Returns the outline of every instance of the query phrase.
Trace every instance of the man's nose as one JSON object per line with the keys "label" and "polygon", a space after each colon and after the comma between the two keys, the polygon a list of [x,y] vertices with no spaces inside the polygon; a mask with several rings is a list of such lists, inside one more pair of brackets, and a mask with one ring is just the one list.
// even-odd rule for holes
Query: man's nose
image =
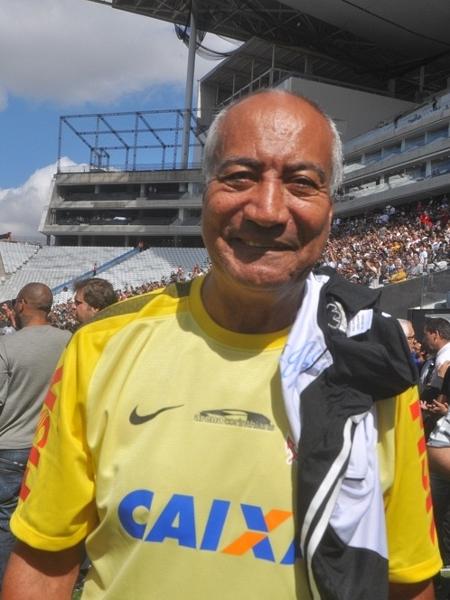
{"label": "man's nose", "polygon": [[284,186],[281,180],[274,178],[261,180],[250,192],[250,196],[245,206],[245,217],[263,227],[274,227],[272,226],[286,223],[289,218],[289,211],[287,206]]}

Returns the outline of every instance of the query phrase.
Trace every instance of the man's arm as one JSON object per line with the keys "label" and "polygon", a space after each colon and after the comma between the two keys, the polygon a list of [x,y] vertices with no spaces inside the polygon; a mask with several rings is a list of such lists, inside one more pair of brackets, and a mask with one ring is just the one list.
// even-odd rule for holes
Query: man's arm
{"label": "man's arm", "polygon": [[2,410],[7,398],[8,393],[9,381],[9,371],[7,361],[2,343],[0,343],[0,414]]}
{"label": "man's arm", "polygon": [[2,600],[54,600],[71,600],[72,592],[83,556],[83,544],[78,545],[63,551],[51,552],[35,549],[21,542],[17,542],[9,560],[3,581]]}
{"label": "man's arm", "polygon": [[426,581],[414,584],[399,584],[391,583],[389,587],[389,600],[435,600],[434,586],[431,580],[426,580]]}
{"label": "man's arm", "polygon": [[14,311],[7,305],[9,304],[4,303],[1,308],[3,312],[9,320],[11,324],[11,326],[15,329],[17,329],[17,325]]}
{"label": "man's arm", "polygon": [[427,447],[429,465],[431,471],[439,474],[447,479],[450,479],[450,447],[445,446],[439,447],[431,446]]}

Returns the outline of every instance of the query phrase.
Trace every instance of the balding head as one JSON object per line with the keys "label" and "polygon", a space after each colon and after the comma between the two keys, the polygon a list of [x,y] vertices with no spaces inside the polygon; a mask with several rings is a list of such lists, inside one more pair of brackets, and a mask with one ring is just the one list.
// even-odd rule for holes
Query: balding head
{"label": "balding head", "polygon": [[397,319],[400,325],[407,340],[410,350],[413,351],[415,343],[415,334],[413,326],[410,320],[402,319]]}
{"label": "balding head", "polygon": [[29,325],[42,324],[47,323],[47,318],[52,306],[53,300],[53,295],[51,289],[46,285],[35,281],[24,286],[18,294],[14,305],[15,317],[20,327],[25,327]]}
{"label": "balding head", "polygon": [[33,309],[44,312],[46,314],[50,313],[53,301],[53,295],[51,289],[46,285],[42,283],[33,282],[24,286],[20,291],[17,297],[17,300],[24,299]]}

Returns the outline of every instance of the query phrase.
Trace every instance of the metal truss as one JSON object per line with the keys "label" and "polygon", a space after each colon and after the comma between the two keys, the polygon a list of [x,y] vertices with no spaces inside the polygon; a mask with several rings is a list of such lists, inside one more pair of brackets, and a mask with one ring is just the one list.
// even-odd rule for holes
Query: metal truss
{"label": "metal truss", "polygon": [[[356,85],[360,79],[368,86],[374,89],[386,89],[389,80],[395,80],[395,96],[416,101],[420,95],[434,94],[446,87],[448,74],[450,70],[450,55],[447,47],[442,53],[419,60],[411,60],[409,56],[359,37],[350,32],[311,16],[275,0],[90,0],[106,4],[117,9],[144,15],[188,27],[191,11],[194,4],[198,29],[244,41],[254,37],[279,45],[290,46],[309,52],[318,52],[332,61],[337,74],[347,71],[347,82]],[[336,67],[336,61],[341,64],[341,69]]]}
{"label": "metal truss", "polygon": [[67,115],[60,117],[59,126],[57,171],[60,172],[61,157],[66,154],[65,147],[69,140],[67,135],[74,136],[85,150],[88,164],[90,170],[123,170],[127,171],[176,169],[183,168],[182,147],[182,137],[185,120],[189,120],[189,167],[197,166],[202,160],[205,133],[205,129],[198,117],[197,110],[168,109],[131,112]]}

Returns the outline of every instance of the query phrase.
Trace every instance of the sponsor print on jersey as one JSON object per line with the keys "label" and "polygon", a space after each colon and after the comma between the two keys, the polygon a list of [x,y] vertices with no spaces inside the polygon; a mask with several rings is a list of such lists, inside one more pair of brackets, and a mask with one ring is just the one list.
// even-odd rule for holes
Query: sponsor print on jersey
{"label": "sponsor print on jersey", "polygon": [[422,472],[421,477],[422,487],[425,494],[425,508],[430,520],[429,531],[429,535],[432,542],[434,545],[436,542],[436,531],[433,513],[432,501],[429,474],[428,465],[426,457],[426,445],[420,405],[418,398],[409,405],[411,419],[419,424],[420,429],[417,441],[417,451],[420,459]]}
{"label": "sponsor print on jersey", "polygon": [[19,493],[19,497],[23,502],[29,496],[30,490],[27,484],[29,472],[31,467],[37,468],[40,460],[40,453],[47,443],[50,427],[50,415],[53,410],[58,397],[59,389],[58,385],[62,378],[63,367],[58,367],[53,376],[41,410],[32,447],[29,454],[28,463],[24,475],[21,488]]}
{"label": "sponsor print on jersey", "polygon": [[275,428],[272,422],[265,415],[258,413],[240,409],[228,408],[219,409],[203,410],[194,416],[194,421],[216,424],[226,425],[256,429],[262,429],[270,431],[273,431]]}
{"label": "sponsor print on jersey", "polygon": [[[243,525],[242,533],[230,543],[223,544],[222,538],[230,518],[232,502],[221,499],[212,499],[207,518],[200,519],[196,513],[195,499],[192,495],[172,494],[149,530],[148,522],[155,493],[151,490],[139,489],[131,492],[122,499],[118,508],[118,517],[123,528],[130,537],[150,543],[163,543],[168,539],[175,539],[180,547],[220,553],[236,556],[252,553],[254,558],[284,565],[293,565],[299,556],[298,544],[294,538],[283,552],[276,556],[269,535],[283,523],[293,518],[292,512],[279,509],[271,509],[266,512],[259,506],[241,503],[239,507]],[[137,518],[142,516],[147,511],[146,519]]]}

